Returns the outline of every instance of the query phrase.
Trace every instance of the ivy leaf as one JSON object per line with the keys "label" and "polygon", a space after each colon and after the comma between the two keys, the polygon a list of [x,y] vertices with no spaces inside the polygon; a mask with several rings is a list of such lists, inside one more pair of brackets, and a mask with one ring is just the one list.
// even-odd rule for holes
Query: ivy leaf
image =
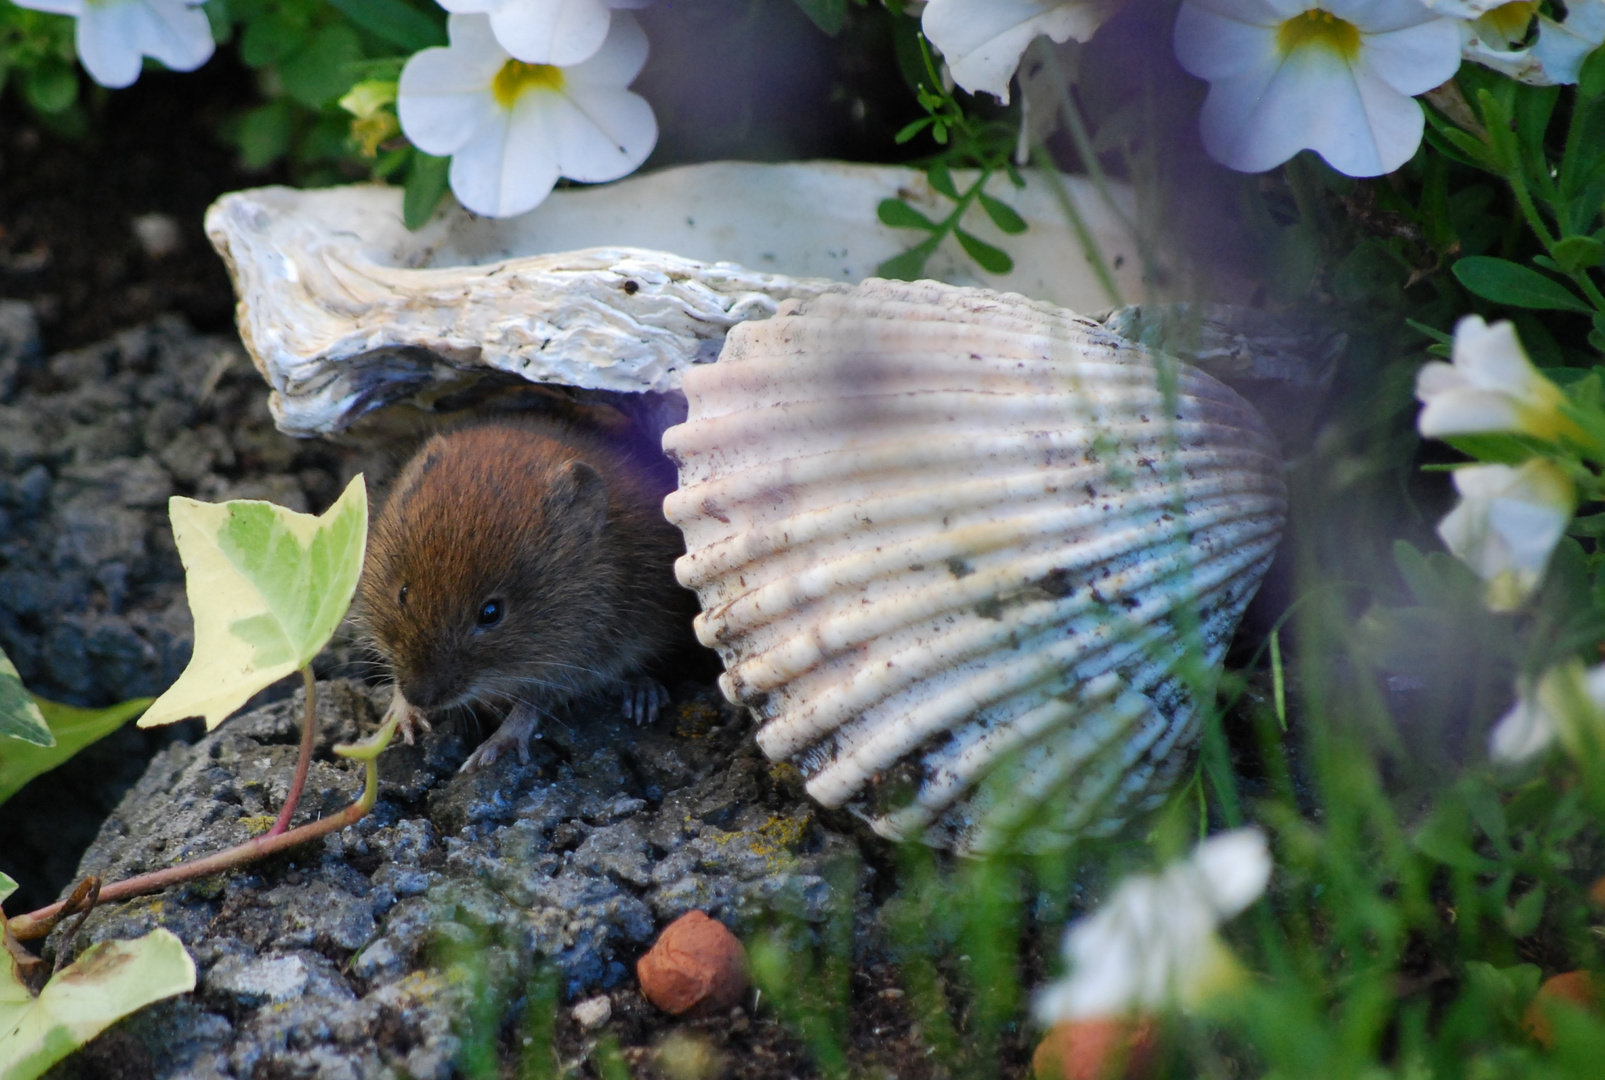
{"label": "ivy leaf", "polygon": [[450,158],[433,156],[414,150],[413,161],[404,189],[403,215],[406,228],[413,230],[419,229],[430,220],[448,188]]}
{"label": "ivy leaf", "polygon": [[[34,700],[23,687],[19,674],[5,653],[0,650],[0,736],[7,736],[43,748],[54,747],[55,741],[45,720]],[[0,757],[0,772],[9,764],[13,748],[7,745],[5,757]]]}
{"label": "ivy leaf", "polygon": [[151,1003],[195,989],[196,969],[180,940],[167,929],[157,929],[137,940],[105,942],[91,947],[74,962],[53,976],[36,999],[20,979],[10,952],[0,948],[0,1075],[9,1080],[32,1080],[118,1020]]}
{"label": "ivy leaf", "polygon": [[328,640],[350,605],[362,566],[367,527],[367,498],[360,473],[325,515],[301,514],[267,502],[241,499],[214,505],[176,496],[169,501],[176,543],[186,569],[186,590],[194,621],[195,651],[185,671],[138,722],[144,728],[199,715],[213,728],[260,690],[309,663]]}
{"label": "ivy leaf", "polygon": [[982,241],[961,229],[955,229],[954,233],[962,248],[982,268],[994,274],[1008,274],[1013,268],[1012,259],[1006,252]]}
{"label": "ivy leaf", "polygon": [[1593,310],[1561,284],[1535,271],[1511,261],[1488,256],[1472,256],[1458,260],[1452,268],[1453,275],[1471,292],[1483,298],[1512,307],[1571,311],[1588,314]]}
{"label": "ivy leaf", "polygon": [[884,224],[893,228],[910,228],[934,231],[940,227],[901,199],[888,199],[881,200],[877,212],[878,218]]}
{"label": "ivy leaf", "polygon": [[0,805],[35,777],[60,765],[85,747],[114,731],[144,711],[154,699],[148,698],[133,699],[102,709],[85,709],[33,698],[54,740],[52,745],[7,746],[4,754],[0,754]]}
{"label": "ivy leaf", "polygon": [[1013,235],[1025,232],[1028,227],[1026,221],[1011,207],[997,199],[982,192],[978,196],[981,206],[993,223],[1004,233]]}

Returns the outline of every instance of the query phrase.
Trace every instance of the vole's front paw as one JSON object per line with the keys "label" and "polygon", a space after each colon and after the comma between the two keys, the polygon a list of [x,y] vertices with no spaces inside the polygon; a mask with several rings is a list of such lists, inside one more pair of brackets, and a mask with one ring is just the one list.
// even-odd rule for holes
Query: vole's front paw
{"label": "vole's front paw", "polygon": [[464,773],[477,771],[492,764],[507,750],[516,750],[522,764],[530,764],[529,742],[537,734],[540,718],[539,712],[523,704],[514,707],[495,732],[490,735],[469,757],[460,769]]}
{"label": "vole's front paw", "polygon": [[627,719],[631,719],[639,726],[656,722],[662,709],[670,703],[670,695],[664,686],[655,679],[643,676],[626,683],[621,712]]}
{"label": "vole's front paw", "polygon": [[394,690],[393,697],[381,724],[387,723],[394,717],[397,721],[397,731],[407,745],[413,745],[415,733],[427,732],[431,730],[430,723],[421,711],[406,701],[398,685]]}

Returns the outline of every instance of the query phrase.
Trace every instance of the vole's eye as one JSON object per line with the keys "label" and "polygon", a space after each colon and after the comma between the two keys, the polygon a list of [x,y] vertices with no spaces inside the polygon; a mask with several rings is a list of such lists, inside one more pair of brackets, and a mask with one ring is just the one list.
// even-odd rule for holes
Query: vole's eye
{"label": "vole's eye", "polygon": [[477,619],[477,625],[482,628],[494,626],[502,620],[504,612],[504,602],[498,598],[493,598],[484,602],[478,612]]}
{"label": "vole's eye", "polygon": [[399,590],[397,596],[397,602],[399,606],[405,606],[407,600],[409,589],[408,585],[402,585]]}

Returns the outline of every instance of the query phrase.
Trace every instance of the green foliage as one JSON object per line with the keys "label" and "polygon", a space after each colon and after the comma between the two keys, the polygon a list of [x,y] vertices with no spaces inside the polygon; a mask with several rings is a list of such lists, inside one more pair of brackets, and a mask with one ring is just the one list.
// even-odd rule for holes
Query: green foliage
{"label": "green foliage", "polygon": [[[906,125],[895,137],[898,145],[910,142],[922,134],[928,134],[942,150],[924,166],[931,191],[955,205],[942,219],[933,221],[902,198],[882,200],[878,208],[878,219],[890,228],[919,230],[929,234],[904,252],[883,262],[877,269],[879,276],[912,280],[922,276],[927,262],[946,238],[952,235],[962,250],[986,272],[1005,275],[1013,269],[1013,260],[1005,251],[975,236],[961,224],[976,204],[1000,231],[1011,235],[1026,231],[1026,222],[1010,205],[984,190],[993,177],[1002,172],[1017,189],[1025,184],[1010,158],[1015,145],[1014,124],[1003,121],[987,121],[971,115],[942,81],[923,37],[918,40],[924,72],[917,85],[917,99],[928,115]],[[952,169],[976,170],[960,190]]]}
{"label": "green foliage", "polygon": [[[116,1021],[156,1001],[195,989],[196,968],[178,938],[166,929],[158,929],[137,940],[104,942],[88,949],[73,962],[52,975],[37,994],[28,986],[10,949],[0,947],[0,1076],[8,1080],[33,1080]],[[0,902],[15,889],[17,883],[0,873]],[[0,915],[0,934],[4,929],[4,917]]]}
{"label": "green foliage", "polygon": [[17,739],[37,747],[48,748],[55,745],[55,741],[38,706],[24,689],[18,672],[4,652],[0,650],[0,738]]}
{"label": "green foliage", "polygon": [[84,709],[33,697],[33,702],[40,711],[53,742],[49,745],[5,745],[0,755],[0,803],[4,803],[33,778],[62,764],[85,747],[111,733],[146,710],[153,698],[132,699],[103,709]]}
{"label": "green foliage", "polygon": [[39,118],[54,127],[73,126],[83,123],[79,103],[79,82],[74,45],[74,21],[69,17],[20,8],[5,0],[0,0],[0,94],[9,86],[16,89]]}

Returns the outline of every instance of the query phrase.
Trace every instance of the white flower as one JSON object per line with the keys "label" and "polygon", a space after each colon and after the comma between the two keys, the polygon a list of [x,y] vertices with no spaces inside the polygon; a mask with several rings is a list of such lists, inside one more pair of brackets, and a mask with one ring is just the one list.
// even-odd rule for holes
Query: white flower
{"label": "white flower", "polygon": [[1517,702],[1495,726],[1490,735],[1490,755],[1495,761],[1507,764],[1520,764],[1545,752],[1558,740],[1575,756],[1585,749],[1585,739],[1596,751],[1605,735],[1605,664],[1586,670],[1579,660],[1573,659],[1546,672],[1534,686],[1518,686]]}
{"label": "white flower", "polygon": [[1460,63],[1460,24],[1410,0],[1185,0],[1178,14],[1174,37],[1175,52],[1184,69],[1212,83],[1201,117],[1202,140],[1212,157],[1235,170],[1258,173],[1282,163],[1304,148],[1316,151],[1335,169],[1350,176],[1373,176],[1391,172],[1413,156],[1423,134],[1424,116],[1412,96],[1434,88],[1452,76]]}
{"label": "white flower", "polygon": [[450,184],[459,201],[472,212],[498,217],[524,213],[541,203],[561,175],[584,183],[618,179],[637,168],[651,152],[658,132],[648,102],[625,89],[645,63],[648,42],[632,16],[617,16],[599,52],[582,63],[569,67],[529,64],[514,59],[496,42],[485,15],[452,15],[448,24],[451,46],[426,49],[410,58],[400,78],[397,109],[404,133],[422,152],[451,157]]}
{"label": "white flower", "polygon": [[1200,844],[1187,861],[1173,864],[1157,875],[1139,875],[1126,879],[1099,910],[1069,927],[1062,949],[1069,969],[1067,977],[1037,993],[1033,1013],[1046,1026],[1065,1020],[1115,1016],[1136,1010],[1150,1011],[1174,1004],[1194,1006],[1235,981],[1239,973],[1235,960],[1215,933],[1217,927],[1249,906],[1264,892],[1272,867],[1264,836],[1257,829],[1243,829],[1214,836]]}
{"label": "white flower", "polygon": [[926,38],[941,52],[957,85],[972,93],[986,92],[995,95],[1006,105],[1010,99],[1010,82],[1025,48],[1039,35],[1046,35],[1055,42],[1088,41],[1100,25],[1122,5],[1125,0],[929,0],[920,21]]}
{"label": "white flower", "polygon": [[[1574,0],[1566,5],[1565,18],[1558,20],[1542,13],[1534,0],[1423,0],[1436,10],[1468,20],[1462,26],[1462,53],[1467,58],[1531,85],[1552,85],[1576,83],[1583,60],[1605,40],[1605,0]],[[1528,45],[1522,47],[1536,18],[1537,37]]]}
{"label": "white flower", "polygon": [[440,0],[442,7],[453,13],[486,15],[497,41],[513,58],[534,64],[574,65],[594,55],[601,47],[609,31],[612,9],[644,7],[649,0]]}
{"label": "white flower", "polygon": [[1577,503],[1574,483],[1560,467],[1545,459],[1532,459],[1518,467],[1502,465],[1475,465],[1456,469],[1453,480],[1462,500],[1439,524],[1437,532],[1451,552],[1488,583],[1484,600],[1492,611],[1513,611],[1538,587],[1553,549],[1563,535]]}
{"label": "white flower", "polygon": [[1423,437],[1437,438],[1494,433],[1526,434],[1552,442],[1564,435],[1583,439],[1583,432],[1560,411],[1566,400],[1564,393],[1532,364],[1517,338],[1512,322],[1502,321],[1489,326],[1477,315],[1460,318],[1455,329],[1451,364],[1436,360],[1423,366],[1417,375],[1416,396],[1425,405],[1417,420]]}
{"label": "white flower", "polygon": [[205,63],[215,51],[208,16],[189,0],[16,0],[18,6],[76,17],[75,40],[77,53],[86,70],[97,83],[110,88],[127,87],[137,80],[145,56],[153,57],[172,70],[191,71]]}

